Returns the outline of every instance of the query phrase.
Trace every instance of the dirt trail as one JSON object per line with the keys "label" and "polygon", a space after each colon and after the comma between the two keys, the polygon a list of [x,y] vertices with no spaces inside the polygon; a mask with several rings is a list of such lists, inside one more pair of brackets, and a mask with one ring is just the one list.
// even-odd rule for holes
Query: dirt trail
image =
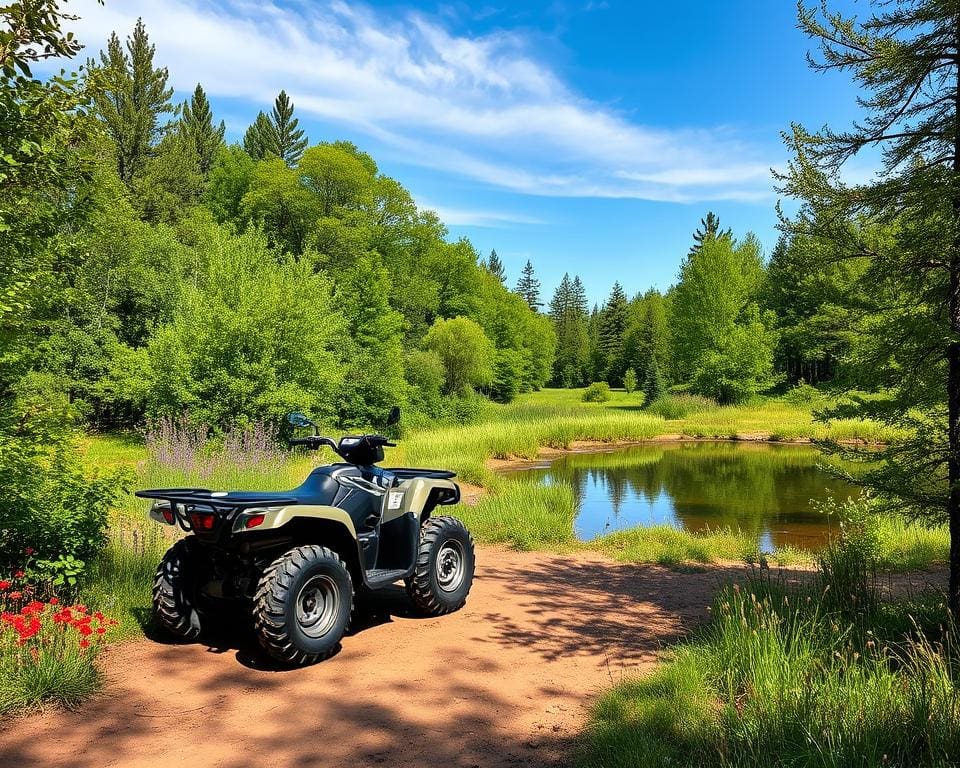
{"label": "dirt trail", "polygon": [[182,765],[239,768],[259,766],[506,766],[563,764],[595,693],[653,662],[660,649],[704,613],[715,585],[738,569],[714,567],[701,572],[680,572],[654,566],[620,565],[591,554],[563,556],[479,548],[477,582],[464,610],[440,619],[411,618],[401,589],[378,599],[332,659],[311,668],[291,671],[268,670],[249,648],[218,649],[200,645],[176,646],[144,641],[115,648],[105,656],[106,690],[77,712],[54,712],[4,723],[0,732],[0,765],[86,767]]}

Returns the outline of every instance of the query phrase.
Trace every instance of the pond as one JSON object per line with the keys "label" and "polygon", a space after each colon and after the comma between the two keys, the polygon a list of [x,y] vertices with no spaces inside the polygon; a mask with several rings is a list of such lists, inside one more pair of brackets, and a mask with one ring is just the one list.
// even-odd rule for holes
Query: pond
{"label": "pond", "polygon": [[810,500],[823,500],[831,494],[841,499],[859,493],[857,488],[822,469],[823,456],[814,446],[735,442],[679,442],[647,444],[611,450],[576,453],[524,470],[540,477],[546,483],[565,481],[573,486],[579,510],[575,523],[576,535],[583,540],[630,527],[668,524],[691,532],[728,528],[755,535],[765,551],[786,545],[806,549],[817,549],[825,543],[836,524],[815,509]]}

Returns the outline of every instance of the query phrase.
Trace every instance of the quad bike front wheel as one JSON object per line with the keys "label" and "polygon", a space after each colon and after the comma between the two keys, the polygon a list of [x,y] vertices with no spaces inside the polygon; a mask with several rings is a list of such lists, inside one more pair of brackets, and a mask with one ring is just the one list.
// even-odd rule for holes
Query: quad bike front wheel
{"label": "quad bike front wheel", "polygon": [[195,578],[196,574],[195,559],[188,539],[181,539],[173,544],[164,555],[156,571],[152,593],[153,611],[156,622],[171,635],[178,639],[187,641],[196,640],[201,632],[201,618],[195,603],[196,599]]}
{"label": "quad bike front wheel", "polygon": [[406,583],[408,593],[416,605],[423,613],[436,616],[452,612],[463,606],[472,585],[475,565],[474,544],[469,531],[461,521],[451,516],[444,516],[430,519],[423,524],[415,570]]}
{"label": "quad bike front wheel", "polygon": [[273,658],[285,664],[304,665],[323,660],[334,653],[348,626],[353,604],[353,588],[351,576],[345,564],[333,550],[315,545],[306,545],[289,550],[266,568],[260,579],[253,606],[254,625],[260,645]]}

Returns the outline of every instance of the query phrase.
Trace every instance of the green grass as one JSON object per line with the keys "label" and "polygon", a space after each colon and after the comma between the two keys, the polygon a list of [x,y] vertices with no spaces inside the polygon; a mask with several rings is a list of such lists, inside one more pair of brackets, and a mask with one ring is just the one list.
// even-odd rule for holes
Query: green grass
{"label": "green grass", "polygon": [[602,696],[594,708],[579,759],[580,766],[592,768],[639,768],[649,766],[865,766],[952,766],[960,748],[960,670],[955,630],[942,630],[950,622],[944,606],[935,595],[893,605],[869,599],[856,604],[824,599],[830,585],[834,594],[847,594],[849,585],[823,576],[800,585],[787,585],[772,579],[755,579],[744,589],[729,587],[716,600],[710,621],[689,641],[674,649],[654,672],[643,678],[625,680]]}
{"label": "green grass", "polygon": [[814,421],[810,405],[788,403],[780,399],[764,400],[745,406],[709,406],[709,401],[698,400],[696,409],[684,408],[684,418],[670,419],[641,410],[643,394],[612,391],[610,401],[602,403],[583,403],[581,390],[545,390],[520,396],[511,404],[492,408],[489,417],[480,423],[424,430],[405,436],[400,454],[407,464],[451,467],[466,482],[487,486],[493,479],[493,473],[487,466],[488,459],[535,458],[543,447],[563,449],[578,441],[620,443],[650,440],[662,435],[677,434],[692,438],[727,439],[747,436],[786,441],[805,439],[857,440],[872,443],[891,442],[903,436],[896,431],[872,422],[841,420],[826,424]]}
{"label": "green grass", "polygon": [[81,599],[89,605],[95,605],[120,623],[110,635],[119,640],[141,637],[150,621],[152,585],[157,564],[174,539],[170,528],[163,527],[148,519],[144,513],[144,520],[138,524],[131,521],[119,521],[111,527],[109,542],[93,564],[91,572],[81,591]]}
{"label": "green grass", "polygon": [[562,549],[576,547],[573,526],[576,509],[573,489],[569,484],[561,483],[547,486],[531,479],[517,479],[500,482],[474,506],[462,505],[456,513],[470,529],[475,539],[483,543],[506,543],[520,550]]}

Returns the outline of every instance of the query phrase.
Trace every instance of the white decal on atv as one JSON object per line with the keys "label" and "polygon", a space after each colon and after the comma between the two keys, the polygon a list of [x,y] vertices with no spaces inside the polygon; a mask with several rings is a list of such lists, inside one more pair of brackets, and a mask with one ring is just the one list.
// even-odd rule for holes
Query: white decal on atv
{"label": "white decal on atv", "polygon": [[404,493],[401,491],[396,491],[389,493],[387,509],[390,510],[395,510],[400,509]]}
{"label": "white decal on atv", "polygon": [[382,496],[385,492],[372,482],[362,478],[346,477],[337,478],[340,484],[354,489],[359,490],[378,496]]}

